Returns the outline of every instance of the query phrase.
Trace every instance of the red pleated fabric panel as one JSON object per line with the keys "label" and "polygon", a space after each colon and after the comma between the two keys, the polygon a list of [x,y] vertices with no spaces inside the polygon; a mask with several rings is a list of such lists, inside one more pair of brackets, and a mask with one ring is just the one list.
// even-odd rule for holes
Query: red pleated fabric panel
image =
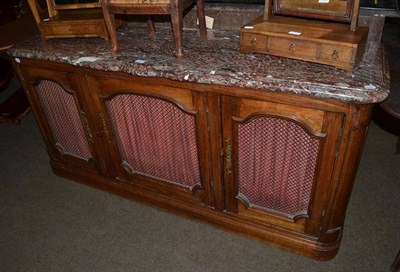
{"label": "red pleated fabric panel", "polygon": [[257,117],[244,124],[239,124],[238,162],[239,170],[239,194],[250,202],[254,206],[278,212],[292,218],[297,215],[307,213],[314,176],[319,146],[319,140],[311,136],[299,125],[288,120],[270,117]]}
{"label": "red pleated fabric panel", "polygon": [[42,107],[47,119],[56,143],[66,154],[83,159],[87,161],[92,157],[88,142],[86,138],[85,133],[73,95],[67,92],[58,83],[48,80],[41,80],[36,87],[37,93]]}
{"label": "red pleated fabric panel", "polygon": [[190,188],[200,183],[200,177],[194,117],[185,113],[171,103],[163,100],[144,96],[129,94],[120,94],[107,101],[106,105],[116,136],[120,152],[125,163],[130,167],[133,172],[153,177],[175,184]]}

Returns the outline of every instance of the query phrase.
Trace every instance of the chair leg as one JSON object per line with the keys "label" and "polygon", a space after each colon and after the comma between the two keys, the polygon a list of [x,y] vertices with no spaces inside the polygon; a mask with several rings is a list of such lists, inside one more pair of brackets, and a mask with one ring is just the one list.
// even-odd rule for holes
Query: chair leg
{"label": "chair leg", "polygon": [[104,18],[111,40],[112,46],[111,52],[113,54],[117,53],[119,49],[119,46],[117,36],[115,20],[115,16],[109,12],[107,5],[106,0],[101,0],[101,4]]}
{"label": "chair leg", "polygon": [[171,20],[173,33],[175,42],[176,52],[176,57],[179,59],[183,58],[182,39],[182,34],[183,24],[182,20],[183,16],[182,11],[178,7],[171,12]]}
{"label": "chair leg", "polygon": [[204,4],[204,0],[197,0],[196,4],[197,6],[197,15],[199,22],[200,37],[207,37],[207,32],[205,18]]}
{"label": "chair leg", "polygon": [[154,36],[156,32],[153,16],[151,15],[149,15],[147,21],[146,21],[148,28],[148,33],[150,36]]}

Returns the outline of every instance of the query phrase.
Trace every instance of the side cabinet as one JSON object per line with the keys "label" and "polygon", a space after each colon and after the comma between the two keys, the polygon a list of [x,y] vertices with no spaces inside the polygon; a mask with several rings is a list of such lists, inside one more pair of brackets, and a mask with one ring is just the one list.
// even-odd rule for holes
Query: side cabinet
{"label": "side cabinet", "polygon": [[337,253],[340,243],[344,219],[373,106],[243,88],[171,81],[167,79],[130,76],[122,73],[107,72],[48,62],[22,59],[20,64],[14,63],[21,78],[47,146],[53,168],[56,174],[126,197],[145,202],[191,218],[197,219],[251,238],[321,260],[332,259]]}

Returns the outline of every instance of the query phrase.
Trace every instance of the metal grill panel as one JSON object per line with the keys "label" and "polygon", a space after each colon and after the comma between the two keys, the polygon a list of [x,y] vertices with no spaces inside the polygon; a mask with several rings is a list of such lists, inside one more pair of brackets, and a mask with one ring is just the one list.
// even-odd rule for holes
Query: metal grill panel
{"label": "metal grill panel", "polygon": [[291,218],[301,214],[307,214],[309,204],[320,141],[310,136],[302,127],[295,123],[287,120],[270,117],[257,117],[244,124],[239,124],[238,128],[239,138],[238,143],[239,195],[247,200],[252,206],[277,212]]}
{"label": "metal grill panel", "polygon": [[36,87],[36,89],[41,105],[46,116],[56,143],[63,151],[66,154],[88,161],[92,156],[79,115],[78,109],[75,103],[73,95],[65,91],[64,88],[55,82],[48,80],[41,80]]}
{"label": "metal grill panel", "polygon": [[194,117],[183,112],[171,103],[162,100],[139,95],[127,94],[121,94],[106,102],[106,106],[111,120],[122,158],[129,166],[133,172],[153,177],[175,184],[190,188],[200,183],[200,177]]}

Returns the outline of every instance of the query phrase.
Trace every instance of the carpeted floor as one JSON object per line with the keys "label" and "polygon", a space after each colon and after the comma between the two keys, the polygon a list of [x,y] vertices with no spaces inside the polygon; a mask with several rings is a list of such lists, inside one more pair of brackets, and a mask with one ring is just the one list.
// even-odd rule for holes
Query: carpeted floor
{"label": "carpeted floor", "polygon": [[32,115],[25,116],[19,126],[0,124],[0,271],[163,271],[263,271],[307,271],[354,271],[371,272],[388,271],[393,260],[400,247],[400,155],[394,155],[394,149],[397,137],[389,131],[400,127],[396,119],[388,126],[387,121],[391,119],[377,108],[376,114],[368,135],[354,189],[347,212],[343,240],[338,256],[329,262],[319,262],[231,234],[206,225],[187,220],[56,176],[51,172],[44,144]]}

